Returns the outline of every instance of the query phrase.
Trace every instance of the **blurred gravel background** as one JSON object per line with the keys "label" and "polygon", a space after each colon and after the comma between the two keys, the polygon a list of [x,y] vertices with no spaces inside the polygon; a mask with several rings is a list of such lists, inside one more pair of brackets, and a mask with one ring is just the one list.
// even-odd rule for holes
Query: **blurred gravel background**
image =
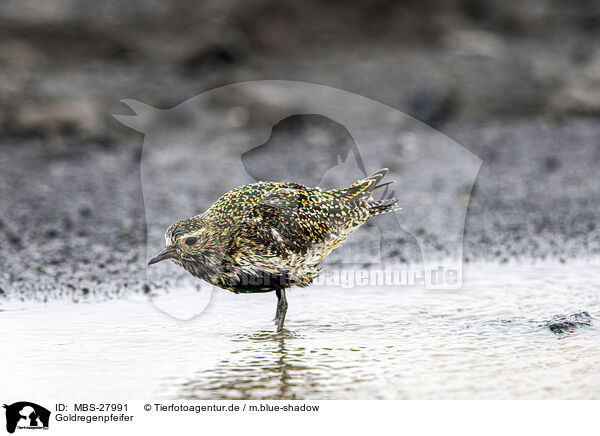
{"label": "blurred gravel background", "polygon": [[138,166],[143,136],[117,123],[110,113],[131,113],[118,99],[133,98],[161,108],[171,107],[205,90],[236,81],[264,79],[298,80],[333,86],[378,100],[413,116],[447,134],[483,159],[467,218],[464,253],[465,261],[591,258],[600,254],[599,208],[600,200],[600,3],[592,0],[525,0],[517,2],[462,0],[426,1],[307,1],[303,2],[187,0],[175,1],[4,0],[0,5],[0,294],[42,298],[59,293],[78,299],[92,292],[114,295],[131,290],[146,292],[144,257],[146,230]]}

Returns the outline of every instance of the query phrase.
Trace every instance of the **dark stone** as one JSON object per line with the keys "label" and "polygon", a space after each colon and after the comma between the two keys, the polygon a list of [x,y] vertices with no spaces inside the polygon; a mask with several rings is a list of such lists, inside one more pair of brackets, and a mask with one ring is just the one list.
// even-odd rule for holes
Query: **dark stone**
{"label": "dark stone", "polygon": [[570,333],[574,332],[577,328],[592,326],[592,319],[590,315],[586,310],[581,312],[569,315],[559,315],[555,316],[544,325],[552,332],[556,334]]}

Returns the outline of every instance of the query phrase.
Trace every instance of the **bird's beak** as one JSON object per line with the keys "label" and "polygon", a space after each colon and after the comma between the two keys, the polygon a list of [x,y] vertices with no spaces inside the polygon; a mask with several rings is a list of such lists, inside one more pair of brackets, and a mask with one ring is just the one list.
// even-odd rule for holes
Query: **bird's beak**
{"label": "bird's beak", "polygon": [[175,257],[176,255],[175,250],[175,246],[168,246],[155,256],[148,262],[148,265],[151,265],[166,259],[170,259]]}

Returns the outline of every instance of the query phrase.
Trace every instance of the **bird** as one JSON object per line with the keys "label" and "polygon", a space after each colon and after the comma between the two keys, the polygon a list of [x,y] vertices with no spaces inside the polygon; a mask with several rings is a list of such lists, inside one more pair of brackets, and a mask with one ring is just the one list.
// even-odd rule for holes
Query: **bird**
{"label": "bird", "polygon": [[[384,168],[344,188],[330,190],[293,183],[262,181],[237,187],[223,195],[202,214],[175,222],[165,231],[165,248],[147,263],[151,265],[167,259],[182,267],[192,275],[220,288],[240,294],[275,292],[278,299],[275,318],[278,333],[282,331],[288,307],[285,291],[293,286],[305,287],[311,284],[321,271],[320,262],[364,222],[378,215],[396,210],[397,198],[393,198],[393,191],[386,199],[387,186],[394,182],[380,183],[389,169]],[[386,186],[382,199],[374,200],[372,191]]]}

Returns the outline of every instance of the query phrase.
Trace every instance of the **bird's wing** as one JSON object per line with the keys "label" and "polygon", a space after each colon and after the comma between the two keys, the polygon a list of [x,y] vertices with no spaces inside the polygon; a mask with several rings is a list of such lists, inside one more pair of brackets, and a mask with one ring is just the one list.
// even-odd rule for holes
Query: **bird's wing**
{"label": "bird's wing", "polygon": [[258,249],[263,248],[271,254],[281,258],[296,254],[305,254],[315,244],[324,241],[330,232],[330,224],[328,220],[329,211],[319,200],[318,196],[311,190],[300,185],[290,184],[268,193],[248,211],[237,230],[233,233],[230,248],[237,250],[242,250],[244,246],[253,247]]}

